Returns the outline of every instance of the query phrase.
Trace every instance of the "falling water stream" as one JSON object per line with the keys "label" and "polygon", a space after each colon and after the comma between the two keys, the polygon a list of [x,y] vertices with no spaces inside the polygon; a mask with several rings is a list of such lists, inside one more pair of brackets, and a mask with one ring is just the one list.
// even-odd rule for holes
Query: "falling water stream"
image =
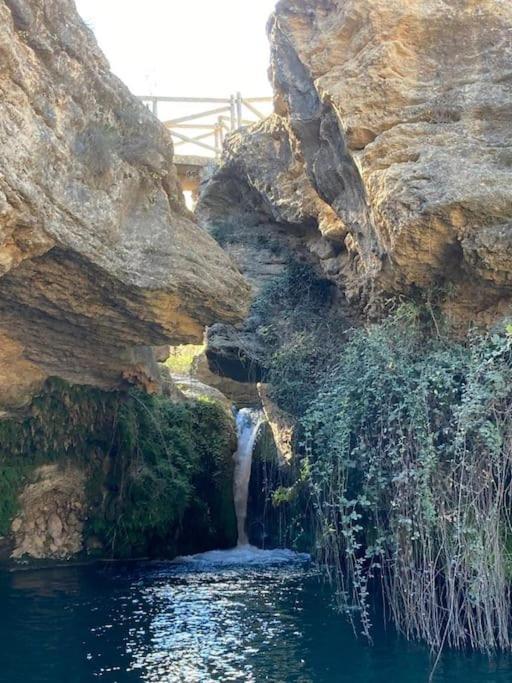
{"label": "falling water stream", "polygon": [[237,526],[237,544],[235,548],[224,550],[215,550],[177,558],[174,563],[208,569],[213,565],[218,567],[239,566],[264,566],[309,561],[310,555],[303,553],[298,553],[288,549],[279,548],[275,549],[261,549],[250,544],[246,528],[249,486],[250,480],[253,454],[259,432],[265,420],[263,411],[255,408],[241,408],[236,415],[237,439],[237,449],[234,456],[233,492]]}
{"label": "falling water stream", "polygon": [[236,420],[238,445],[234,458],[235,462],[233,488],[236,517],[237,518],[238,546],[247,546],[249,542],[246,529],[248,495],[253,453],[257,437],[264,420],[264,416],[261,410],[249,408],[242,408],[237,414]]}

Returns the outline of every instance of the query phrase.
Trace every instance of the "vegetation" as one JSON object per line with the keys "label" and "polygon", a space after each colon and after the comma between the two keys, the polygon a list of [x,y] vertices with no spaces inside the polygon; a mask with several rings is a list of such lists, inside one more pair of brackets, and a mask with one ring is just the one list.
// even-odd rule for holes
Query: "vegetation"
{"label": "vegetation", "polygon": [[[224,220],[222,222],[209,226],[209,233],[224,249],[230,245],[239,243],[240,239],[240,228],[238,220]],[[254,229],[244,235],[244,244],[254,246],[262,249],[266,249],[275,255],[281,255],[287,250],[278,239],[272,237],[266,233],[258,232],[257,227],[253,226]]]}
{"label": "vegetation", "polygon": [[[133,390],[127,394],[103,392],[83,387],[73,387],[54,381],[34,404],[31,415],[20,423],[8,419],[0,424],[0,471],[7,474],[0,479],[0,533],[6,533],[16,511],[18,494],[31,471],[40,464],[51,462],[81,461],[88,472],[88,497],[91,507],[87,533],[98,536],[106,551],[115,557],[144,554],[172,554],[183,548],[191,549],[233,544],[236,534],[231,492],[233,429],[224,411],[215,404],[203,401],[177,405],[160,396],[150,396]],[[184,522],[187,517],[195,519],[193,544],[189,543],[190,530]]]}
{"label": "vegetation", "polygon": [[[232,472],[232,429],[223,410],[214,404],[206,401],[177,405],[159,397],[132,396],[130,400],[122,405],[112,452],[115,460],[114,479],[118,484],[118,494],[106,505],[100,505],[101,513],[96,515],[93,529],[117,555],[152,554],[165,552],[171,555],[184,548],[196,551],[198,542],[202,548],[233,545],[235,530],[231,494]],[[192,529],[185,519],[194,524]]]}
{"label": "vegetation", "polygon": [[200,345],[187,344],[170,347],[170,355],[164,364],[174,373],[185,374],[189,374],[194,360],[197,356],[201,354],[204,349],[204,344]]}
{"label": "vegetation", "polygon": [[487,333],[472,331],[466,339],[456,339],[431,305],[403,304],[382,322],[346,333],[340,320],[331,319],[325,289],[313,287],[311,274],[294,268],[259,305],[268,312],[268,302],[279,301],[286,319],[276,320],[269,316],[267,333],[273,349],[268,364],[273,394],[279,405],[297,417],[300,434],[297,480],[293,486],[277,488],[273,496],[275,505],[290,505],[299,495],[302,509],[309,505],[316,532],[315,551],[336,589],[338,603],[353,617],[354,602],[359,608],[360,627],[367,636],[371,636],[371,590],[381,585],[393,621],[407,637],[425,640],[434,648],[468,646],[488,651],[511,646],[510,577],[512,454],[512,329],[505,326]]}
{"label": "vegetation", "polygon": [[291,261],[283,274],[272,281],[264,288],[253,306],[253,313],[261,322],[259,332],[268,351],[267,357],[259,360],[267,370],[267,378],[271,386],[272,397],[282,409],[296,416],[303,415],[323,384],[325,374],[329,369],[333,355],[337,353],[346,325],[343,319],[332,314],[331,307],[332,285],[318,276],[309,265]]}

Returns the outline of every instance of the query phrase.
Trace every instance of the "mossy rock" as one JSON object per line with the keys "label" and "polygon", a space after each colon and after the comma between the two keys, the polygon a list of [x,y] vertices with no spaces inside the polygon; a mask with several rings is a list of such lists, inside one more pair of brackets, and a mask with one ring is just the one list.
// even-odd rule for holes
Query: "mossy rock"
{"label": "mossy rock", "polygon": [[140,392],[104,392],[90,388],[70,386],[60,381],[52,381],[34,402],[29,415],[19,421],[7,420],[0,422],[0,535],[8,534],[11,523],[18,510],[19,495],[34,470],[42,464],[75,462],[83,467],[88,475],[86,489],[90,512],[85,531],[86,545],[102,547],[102,555],[120,557],[147,555],[170,556],[185,550],[189,552],[233,545],[236,541],[236,528],[232,492],[232,454],[236,445],[233,420],[222,407],[210,401],[200,400],[177,404],[161,396],[149,396]]}

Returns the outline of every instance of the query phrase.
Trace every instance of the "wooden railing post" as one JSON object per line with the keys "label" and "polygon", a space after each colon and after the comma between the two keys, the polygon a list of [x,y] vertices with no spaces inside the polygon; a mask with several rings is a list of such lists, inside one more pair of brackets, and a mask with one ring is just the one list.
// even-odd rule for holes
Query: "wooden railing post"
{"label": "wooden railing post", "polygon": [[240,128],[242,125],[242,97],[240,92],[237,92],[236,97],[236,104],[237,124],[237,128]]}
{"label": "wooden railing post", "polygon": [[215,144],[214,142],[215,149],[215,153],[216,157],[220,157],[220,152],[222,145],[221,138],[221,134],[218,124],[215,128],[214,132]]}
{"label": "wooden railing post", "polygon": [[[271,98],[265,97],[243,98],[239,91],[228,98],[176,97],[140,96],[140,100],[151,110],[154,116],[158,117],[159,105],[168,103],[215,104],[219,106],[168,120],[161,121],[168,128],[175,141],[176,146],[187,145],[194,145],[214,153],[217,158],[222,153],[225,136],[243,126],[253,124],[252,115],[261,120],[265,115],[253,104],[271,102]],[[203,131],[196,135],[187,135],[178,131],[182,129]],[[251,114],[243,119],[244,107]],[[202,140],[210,138],[209,144]]]}
{"label": "wooden railing post", "polygon": [[236,118],[235,101],[235,96],[231,94],[230,101],[230,128],[232,132],[236,129],[235,116]]}

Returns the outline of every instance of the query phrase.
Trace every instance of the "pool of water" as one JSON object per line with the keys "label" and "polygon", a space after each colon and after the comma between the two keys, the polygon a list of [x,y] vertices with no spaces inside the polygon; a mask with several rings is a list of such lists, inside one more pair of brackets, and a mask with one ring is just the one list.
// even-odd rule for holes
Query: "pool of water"
{"label": "pool of water", "polygon": [[[7,683],[79,683],[92,681],[126,683],[134,681],[204,683],[220,681],[295,683],[422,683],[428,680],[431,664],[427,649],[419,645],[406,643],[388,630],[376,626],[373,647],[355,635],[346,620],[331,609],[328,589],[305,559],[285,552],[280,555],[214,553],[167,563],[98,564],[91,566],[0,572],[0,681]],[[512,659],[448,653],[443,656],[434,679],[438,683],[502,683],[512,681]]]}

